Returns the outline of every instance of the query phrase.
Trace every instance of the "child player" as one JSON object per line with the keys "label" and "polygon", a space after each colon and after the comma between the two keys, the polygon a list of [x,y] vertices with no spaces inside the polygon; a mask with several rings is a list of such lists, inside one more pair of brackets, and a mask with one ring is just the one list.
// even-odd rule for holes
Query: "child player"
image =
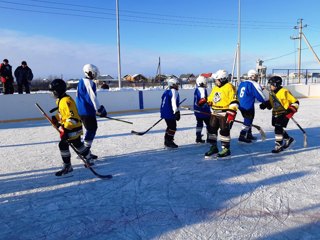
{"label": "child player", "polygon": [[90,149],[84,146],[83,142],[81,140],[81,135],[83,134],[82,125],[74,100],[70,96],[66,94],[66,83],[61,79],[54,79],[49,85],[49,89],[53,94],[53,96],[57,99],[56,103],[58,107],[58,114],[52,117],[52,121],[57,127],[60,133],[60,139],[59,146],[60,152],[63,162],[63,168],[54,175],[59,176],[65,175],[73,171],[71,163],[71,154],[69,148],[69,144],[72,144],[78,153],[83,156],[89,165],[92,165],[92,159]]}
{"label": "child player", "polygon": [[162,98],[161,106],[160,108],[161,118],[165,119],[167,126],[164,138],[164,143],[165,147],[170,148],[179,148],[177,147],[179,146],[174,143],[174,137],[177,127],[177,123],[180,119],[179,102],[179,95],[178,91],[179,87],[178,84],[178,80],[174,78],[171,78],[167,80],[168,85],[168,89],[163,93]]}
{"label": "child player", "polygon": [[274,128],[275,136],[275,146],[271,153],[278,153],[286,149],[291,146],[294,141],[294,139],[288,135],[288,133],[283,129],[286,128],[290,118],[296,113],[299,107],[299,101],[292,95],[288,89],[282,87],[282,78],[278,76],[272,76],[268,81],[269,86],[270,84],[269,100],[265,102],[260,104],[260,107],[263,111],[265,108],[272,109],[272,126],[276,127]]}

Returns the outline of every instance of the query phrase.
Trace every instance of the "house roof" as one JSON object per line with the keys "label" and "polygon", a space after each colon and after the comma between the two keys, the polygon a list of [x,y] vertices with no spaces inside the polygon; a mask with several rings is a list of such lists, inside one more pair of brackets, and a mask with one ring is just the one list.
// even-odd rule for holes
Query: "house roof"
{"label": "house roof", "polygon": [[186,78],[195,77],[195,75],[191,73],[187,73],[189,74],[182,74],[181,73],[180,78]]}

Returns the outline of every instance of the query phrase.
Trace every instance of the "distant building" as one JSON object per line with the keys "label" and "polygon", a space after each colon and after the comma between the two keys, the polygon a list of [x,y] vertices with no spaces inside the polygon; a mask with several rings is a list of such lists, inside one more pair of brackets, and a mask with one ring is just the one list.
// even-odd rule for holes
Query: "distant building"
{"label": "distant building", "polygon": [[148,81],[148,77],[147,79],[144,75],[140,74],[135,74],[133,75],[126,75],[122,78],[126,81],[133,82],[146,82]]}
{"label": "distant building", "polygon": [[181,74],[180,77],[181,81],[184,82],[191,82],[196,80],[196,79],[195,75],[191,73],[192,74],[188,73],[190,74]]}

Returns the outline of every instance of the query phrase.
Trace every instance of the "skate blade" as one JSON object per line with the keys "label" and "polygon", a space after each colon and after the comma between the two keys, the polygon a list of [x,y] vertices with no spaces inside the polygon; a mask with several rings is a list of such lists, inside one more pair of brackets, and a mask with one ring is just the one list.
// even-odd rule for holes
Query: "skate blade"
{"label": "skate blade", "polygon": [[217,159],[217,154],[215,154],[208,156],[204,156],[204,159],[207,160],[213,160]]}
{"label": "skate blade", "polygon": [[223,157],[218,157],[217,155],[217,160],[223,161],[226,160],[230,160],[231,159],[231,155],[230,155]]}
{"label": "skate blade", "polygon": [[248,142],[238,141],[238,144],[243,145],[249,145],[253,143],[254,142]]}
{"label": "skate blade", "polygon": [[56,178],[57,179],[61,179],[70,178],[74,176],[73,173],[69,173],[64,175],[59,176],[55,176]]}
{"label": "skate blade", "polygon": [[164,145],[164,149],[172,151],[177,150],[179,149],[177,148],[173,148],[165,146]]}

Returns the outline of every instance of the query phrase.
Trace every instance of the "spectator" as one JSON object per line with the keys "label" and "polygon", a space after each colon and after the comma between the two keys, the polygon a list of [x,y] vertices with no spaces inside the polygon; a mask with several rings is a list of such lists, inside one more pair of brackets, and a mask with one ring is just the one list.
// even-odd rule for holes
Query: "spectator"
{"label": "spectator", "polygon": [[9,63],[8,59],[4,59],[2,64],[0,66],[0,73],[1,81],[3,84],[3,88],[4,94],[13,94],[14,92],[13,81],[14,79],[12,73],[12,67]]}
{"label": "spectator", "polygon": [[30,94],[30,84],[33,78],[33,74],[31,69],[28,66],[26,61],[22,61],[21,64],[21,66],[17,67],[14,73],[18,86],[18,92],[19,94],[23,94],[23,86],[25,89],[26,94]]}

